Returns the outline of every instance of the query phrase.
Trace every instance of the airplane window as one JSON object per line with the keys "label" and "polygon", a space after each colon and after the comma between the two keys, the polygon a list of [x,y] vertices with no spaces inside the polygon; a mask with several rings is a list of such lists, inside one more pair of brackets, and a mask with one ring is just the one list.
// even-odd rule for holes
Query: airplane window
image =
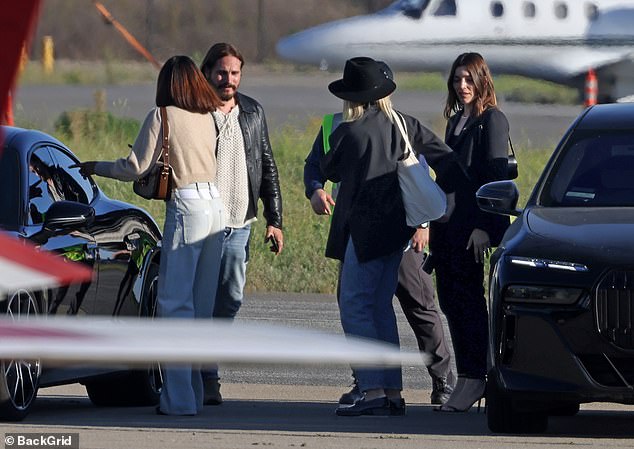
{"label": "airplane window", "polygon": [[435,16],[455,16],[457,11],[455,0],[443,0],[433,14]]}
{"label": "airplane window", "polygon": [[592,21],[597,19],[598,15],[598,8],[596,4],[592,3],[586,3],[585,7],[586,17],[590,20]]}
{"label": "airplane window", "polygon": [[555,16],[559,19],[563,19],[567,18],[568,14],[568,8],[566,3],[560,2],[556,4],[555,5]]}
{"label": "airplane window", "polygon": [[536,8],[534,3],[532,2],[524,2],[523,6],[523,10],[524,16],[530,18],[534,18],[536,14]]}
{"label": "airplane window", "polygon": [[404,15],[417,19],[419,19],[424,11],[428,6],[431,0],[400,0],[391,6],[386,9],[385,11],[393,10],[402,11]]}
{"label": "airplane window", "polygon": [[504,14],[504,6],[501,2],[497,1],[491,3],[491,13],[494,17],[498,18],[503,16]]}

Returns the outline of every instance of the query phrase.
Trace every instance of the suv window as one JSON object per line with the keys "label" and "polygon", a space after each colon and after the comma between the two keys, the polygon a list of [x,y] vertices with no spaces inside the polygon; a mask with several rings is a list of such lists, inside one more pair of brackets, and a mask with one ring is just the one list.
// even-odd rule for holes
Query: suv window
{"label": "suv window", "polygon": [[57,175],[63,182],[64,187],[62,192],[64,200],[80,202],[86,204],[90,204],[94,197],[94,185],[90,177],[83,177],[80,173],[78,168],[71,168],[69,167],[79,162],[64,151],[55,147],[51,147],[48,149],[56,162],[55,166]]}
{"label": "suv window", "polygon": [[634,148],[634,132],[602,132],[594,131],[581,134],[561,153],[546,182],[541,203],[546,206],[560,207],[564,206],[579,207],[615,207],[634,206]]}
{"label": "suv window", "polygon": [[0,206],[0,226],[8,230],[16,230],[19,224],[20,206],[20,170],[18,154],[10,148],[5,147],[0,156]]}
{"label": "suv window", "polygon": [[53,203],[62,199],[61,188],[54,175],[54,163],[47,148],[41,147],[33,151],[29,157],[28,201],[28,224],[39,224],[43,222],[45,214],[48,209]]}

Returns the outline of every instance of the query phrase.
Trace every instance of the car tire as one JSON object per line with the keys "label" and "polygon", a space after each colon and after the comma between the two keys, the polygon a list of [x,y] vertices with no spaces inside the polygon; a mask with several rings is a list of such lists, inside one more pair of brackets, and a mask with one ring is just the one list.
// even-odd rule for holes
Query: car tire
{"label": "car tire", "polygon": [[[24,419],[28,414],[37,396],[41,372],[41,365],[39,360],[1,360],[0,365],[0,419],[7,421],[18,421]],[[11,319],[20,320],[39,315],[45,302],[45,293],[31,291],[20,289],[6,296],[5,300],[1,304],[1,312]]]}
{"label": "car tire", "polygon": [[[162,385],[162,372],[160,364],[156,363],[146,369],[123,372],[86,382],[85,386],[89,397],[93,404],[99,406],[149,406],[158,404]],[[156,316],[156,306],[159,266],[153,263],[149,268],[143,290],[141,316],[153,318]]]}
{"label": "car tire", "polygon": [[546,431],[548,423],[548,417],[546,413],[542,412],[519,412],[516,407],[512,399],[503,393],[499,386],[498,382],[494,373],[490,372],[488,378],[486,389],[487,422],[490,430],[495,433],[514,433],[518,434],[537,433],[541,433]]}

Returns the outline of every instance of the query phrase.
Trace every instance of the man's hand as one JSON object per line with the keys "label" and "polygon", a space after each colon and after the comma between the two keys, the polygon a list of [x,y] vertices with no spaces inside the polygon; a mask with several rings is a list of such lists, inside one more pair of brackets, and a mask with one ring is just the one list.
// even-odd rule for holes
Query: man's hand
{"label": "man's hand", "polygon": [[487,232],[477,228],[475,228],[472,232],[469,238],[467,249],[473,247],[474,255],[476,263],[484,263],[490,249],[490,241],[489,236]]}
{"label": "man's hand", "polygon": [[417,228],[415,233],[411,240],[411,248],[417,253],[422,252],[427,245],[429,240],[429,228]]}
{"label": "man's hand", "polygon": [[331,195],[327,193],[324,189],[316,189],[313,193],[311,197],[310,202],[314,212],[319,215],[331,215],[331,206],[335,206],[335,202]]}
{"label": "man's hand", "polygon": [[275,255],[279,255],[282,251],[284,245],[283,240],[283,234],[282,230],[273,226],[267,226],[265,236],[265,242],[271,241],[276,242],[271,245],[271,251],[275,253]]}

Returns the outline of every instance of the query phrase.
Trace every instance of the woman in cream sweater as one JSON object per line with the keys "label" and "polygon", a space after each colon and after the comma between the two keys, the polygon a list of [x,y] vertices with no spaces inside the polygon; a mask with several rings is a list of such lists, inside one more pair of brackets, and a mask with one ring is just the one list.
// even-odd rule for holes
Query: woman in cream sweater
{"label": "woman in cream sweater", "polygon": [[[145,175],[160,157],[162,136],[160,108],[165,107],[169,131],[169,158],[173,171],[171,196],[167,203],[161,255],[158,288],[158,308],[160,317],[173,318],[211,318],[215,297],[210,292],[216,292],[223,237],[224,224],[222,203],[214,183],[216,172],[216,132],[211,112],[220,105],[220,100],[192,60],[185,56],[174,56],[165,63],[158,76],[155,108],[150,111],[145,120],[129,155],[113,162],[89,161],[78,164],[83,175],[94,174],[126,181],[133,181]],[[165,369],[163,388],[157,413],[171,415],[196,415],[203,407],[203,386],[199,367],[179,365]]]}

